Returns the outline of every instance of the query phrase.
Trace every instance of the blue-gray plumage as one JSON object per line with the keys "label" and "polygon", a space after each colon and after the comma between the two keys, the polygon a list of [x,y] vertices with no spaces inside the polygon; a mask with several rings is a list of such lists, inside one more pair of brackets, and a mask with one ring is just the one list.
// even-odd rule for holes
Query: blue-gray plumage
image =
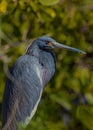
{"label": "blue-gray plumage", "polygon": [[56,41],[49,37],[43,36],[33,41],[28,48],[25,55],[22,56],[18,58],[13,67],[11,68],[10,73],[11,76],[9,77],[8,78],[6,83],[3,101],[2,110],[2,130],[17,130],[17,124],[27,125],[35,113],[36,110],[39,102],[41,98],[43,89],[50,80],[54,74],[56,65],[55,56],[53,52],[52,51],[53,48],[63,48],[78,52],[82,53],[86,53],[82,51],[62,44],[57,43]]}

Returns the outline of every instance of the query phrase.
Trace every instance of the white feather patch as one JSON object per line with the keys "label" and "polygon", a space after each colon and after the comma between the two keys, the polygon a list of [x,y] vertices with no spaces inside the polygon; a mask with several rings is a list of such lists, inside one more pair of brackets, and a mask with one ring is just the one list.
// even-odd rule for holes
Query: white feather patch
{"label": "white feather patch", "polygon": [[36,103],[36,104],[31,112],[30,116],[26,118],[25,123],[24,125],[28,125],[28,124],[34,115],[37,109],[37,107],[40,101],[42,95],[42,91],[41,90],[40,96],[37,102]]}
{"label": "white feather patch", "polygon": [[40,80],[40,81],[42,85],[42,77],[39,67],[37,65],[35,66],[36,72]]}

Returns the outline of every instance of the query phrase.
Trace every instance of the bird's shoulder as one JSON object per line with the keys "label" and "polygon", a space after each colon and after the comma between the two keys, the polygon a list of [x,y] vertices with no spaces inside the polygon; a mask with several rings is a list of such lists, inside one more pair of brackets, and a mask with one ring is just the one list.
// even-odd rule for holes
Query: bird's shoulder
{"label": "bird's shoulder", "polygon": [[34,56],[26,55],[27,54],[20,56],[15,63],[15,66],[17,64],[18,65],[25,64],[23,63],[27,64],[32,62],[32,63],[37,60],[34,58],[32,57]]}
{"label": "bird's shoulder", "polygon": [[16,61],[11,69],[12,71],[16,70],[15,71],[19,70],[17,71],[21,70],[19,71],[25,71],[27,67],[29,69],[34,69],[34,65],[39,63],[37,63],[37,58],[36,60],[33,56],[27,55],[22,55],[24,56],[20,56]]}

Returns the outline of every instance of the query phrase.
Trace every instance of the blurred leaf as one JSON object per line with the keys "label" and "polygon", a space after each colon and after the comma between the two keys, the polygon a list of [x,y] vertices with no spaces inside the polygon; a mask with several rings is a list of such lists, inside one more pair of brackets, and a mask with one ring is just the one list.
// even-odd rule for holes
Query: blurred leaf
{"label": "blurred leaf", "polygon": [[54,101],[62,106],[68,110],[70,110],[72,106],[71,106],[70,102],[70,98],[68,94],[66,92],[62,91],[62,92],[56,94],[58,95],[51,94],[51,96],[50,96],[53,101],[54,99]]}
{"label": "blurred leaf", "polygon": [[85,95],[89,103],[93,105],[93,95],[90,93],[86,93]]}
{"label": "blurred leaf", "polygon": [[63,130],[64,126],[64,123],[63,125],[61,121],[59,122],[54,123],[52,122],[48,122],[47,124],[48,130],[61,130],[62,129]]}
{"label": "blurred leaf", "polygon": [[93,108],[88,106],[78,106],[77,111],[77,117],[85,126],[91,130],[92,130],[93,126]]}
{"label": "blurred leaf", "polygon": [[89,72],[88,68],[80,68],[82,69],[78,69],[75,74],[75,77],[78,78],[80,85],[81,86],[82,85],[81,89],[83,90],[82,86],[83,87],[85,88],[83,89],[87,89],[87,88],[90,82],[91,78],[90,79],[91,74],[90,76],[90,70]]}
{"label": "blurred leaf", "polygon": [[0,12],[5,13],[7,10],[7,4],[8,4],[6,0],[2,0],[0,3]]}
{"label": "blurred leaf", "polygon": [[46,0],[48,1],[44,0],[39,0],[40,3],[47,6],[56,4],[60,1],[58,0]]}

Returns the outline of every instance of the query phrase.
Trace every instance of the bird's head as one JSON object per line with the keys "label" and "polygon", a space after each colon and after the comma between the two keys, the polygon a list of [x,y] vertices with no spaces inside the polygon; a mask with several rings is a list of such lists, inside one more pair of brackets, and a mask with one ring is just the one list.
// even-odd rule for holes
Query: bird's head
{"label": "bird's head", "polygon": [[33,41],[33,43],[28,47],[27,51],[29,52],[30,49],[31,51],[32,46],[36,45],[37,46],[42,50],[50,50],[56,48],[62,49],[66,49],[72,51],[74,51],[80,53],[86,54],[87,53],[83,51],[69,46],[56,42],[54,39],[47,36],[43,36],[41,37],[40,37]]}
{"label": "bird's head", "polygon": [[38,45],[41,49],[45,49],[49,50],[54,48],[65,49],[73,51],[80,53],[86,54],[87,53],[83,51],[72,47],[70,47],[66,45],[64,45],[55,41],[55,40],[51,38],[46,36],[41,36],[43,37],[40,37],[36,40],[38,44]]}

